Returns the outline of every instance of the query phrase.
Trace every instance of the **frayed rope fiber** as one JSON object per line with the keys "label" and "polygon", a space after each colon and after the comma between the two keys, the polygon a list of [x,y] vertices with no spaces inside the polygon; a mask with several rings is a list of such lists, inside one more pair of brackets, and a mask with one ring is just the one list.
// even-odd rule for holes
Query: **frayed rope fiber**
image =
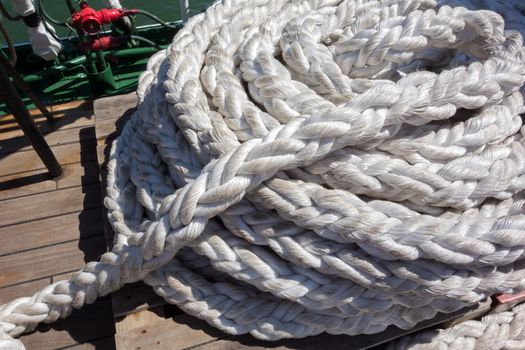
{"label": "frayed rope fiber", "polygon": [[[405,330],[440,313],[451,313],[496,293],[525,290],[525,197],[525,143],[520,114],[525,111],[521,89],[525,81],[525,52],[520,32],[508,30],[500,14],[486,10],[473,10],[432,0],[278,0],[224,1],[193,17],[177,34],[169,48],[153,56],[139,82],[139,107],[111,149],[106,204],[116,236],[113,249],[79,271],[69,280],[55,283],[31,297],[17,299],[0,307],[0,349],[23,349],[22,343],[12,338],[35,328],[39,322],[50,323],[128,283],[143,280],[168,302],[230,334],[249,333],[265,341],[327,333],[352,335],[379,333],[392,324]],[[404,348],[525,349],[524,308],[514,310],[447,330],[400,340],[391,346]],[[521,5],[493,3],[513,8],[512,22],[521,24]],[[488,347],[481,336],[497,327],[503,329]]]}

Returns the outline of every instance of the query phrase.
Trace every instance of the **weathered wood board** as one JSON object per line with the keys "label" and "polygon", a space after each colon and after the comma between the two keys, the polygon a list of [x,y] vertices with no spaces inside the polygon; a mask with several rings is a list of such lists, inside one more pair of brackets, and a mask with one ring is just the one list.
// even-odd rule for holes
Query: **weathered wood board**
{"label": "weathered wood board", "polygon": [[[64,168],[64,175],[57,179],[51,179],[47,171],[12,117],[8,115],[0,117],[0,243],[0,303],[6,303],[15,298],[29,296],[51,283],[67,278],[88,261],[97,260],[107,249],[104,237],[98,167],[96,156],[96,144],[92,102],[76,101],[49,108],[56,114],[57,122],[54,129],[49,126],[44,117],[34,110],[31,114]],[[50,326],[40,325],[37,331],[20,337],[28,349],[54,349],[115,350],[115,331],[110,298],[105,298],[74,312],[71,316]]]}

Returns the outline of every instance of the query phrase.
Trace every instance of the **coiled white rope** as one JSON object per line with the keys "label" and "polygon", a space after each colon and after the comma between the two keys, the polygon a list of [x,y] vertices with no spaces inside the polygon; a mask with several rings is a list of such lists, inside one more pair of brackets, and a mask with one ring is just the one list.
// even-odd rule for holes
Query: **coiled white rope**
{"label": "coiled white rope", "polygon": [[414,350],[419,349],[489,349],[493,350],[506,349],[523,349],[525,345],[525,304],[521,304],[510,311],[502,312],[485,316],[481,321],[467,321],[445,330],[437,330],[418,333],[412,336],[407,336],[393,342],[388,345],[387,349],[392,350],[410,349]]}
{"label": "coiled white rope", "polygon": [[[505,30],[502,18],[494,12],[445,6],[438,7],[434,0],[282,0],[223,1],[189,20],[168,49],[152,57],[138,87],[139,107],[112,148],[105,204],[116,235],[114,249],[86,266],[67,281],[61,281],[28,298],[21,298],[0,307],[0,342],[0,349],[22,349],[21,343],[10,338],[34,328],[40,322],[52,322],[130,282],[143,280],[167,301],[231,334],[249,333],[266,340],[314,335],[323,332],[338,334],[379,333],[391,324],[406,329],[441,312],[452,312],[497,293],[525,290],[525,200],[520,192],[525,186],[525,148],[520,113],[525,111],[520,89],[525,81],[525,53],[520,33]],[[509,337],[525,343],[523,331],[508,333]]]}

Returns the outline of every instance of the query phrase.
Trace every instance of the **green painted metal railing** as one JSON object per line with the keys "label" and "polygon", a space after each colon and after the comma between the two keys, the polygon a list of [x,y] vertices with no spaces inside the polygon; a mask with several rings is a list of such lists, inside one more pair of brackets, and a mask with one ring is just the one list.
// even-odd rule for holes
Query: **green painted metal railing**
{"label": "green painted metal railing", "polygon": [[[19,58],[15,67],[36,94],[45,104],[50,105],[78,99],[89,99],[101,96],[121,94],[130,92],[136,89],[138,78],[146,66],[148,58],[159,49],[167,48],[177,30],[190,15],[205,9],[212,1],[192,1],[190,6],[189,0],[179,0],[179,10],[177,14],[181,19],[169,22],[169,27],[158,24],[139,26],[133,34],[139,36],[140,41],[131,34],[128,41],[116,50],[92,52],[82,52],[77,49],[78,44],[85,40],[82,35],[71,37],[62,37],[63,50],[54,62],[46,62],[33,54],[29,44],[22,44],[14,45]],[[44,19],[55,26],[65,26],[67,22],[58,20],[46,11],[44,0],[35,0],[35,4]],[[103,34],[118,36],[126,35],[116,26],[112,26]],[[65,6],[70,14],[78,7],[75,0],[65,0]],[[7,113],[5,105],[0,105],[0,115]],[[24,101],[29,108],[34,108],[27,96]],[[165,2],[159,1],[160,6],[164,6]],[[6,48],[2,48],[3,54],[7,53]]]}

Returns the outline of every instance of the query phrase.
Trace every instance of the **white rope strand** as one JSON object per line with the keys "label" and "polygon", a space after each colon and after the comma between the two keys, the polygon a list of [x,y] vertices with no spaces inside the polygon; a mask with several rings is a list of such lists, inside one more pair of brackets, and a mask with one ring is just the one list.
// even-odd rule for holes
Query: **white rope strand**
{"label": "white rope strand", "polygon": [[401,349],[462,349],[466,350],[483,349],[523,349],[525,341],[525,304],[522,304],[509,311],[488,315],[484,317],[481,321],[467,321],[445,330],[437,330],[418,333],[414,336],[408,336],[396,341],[389,345],[388,349],[394,350]]}

